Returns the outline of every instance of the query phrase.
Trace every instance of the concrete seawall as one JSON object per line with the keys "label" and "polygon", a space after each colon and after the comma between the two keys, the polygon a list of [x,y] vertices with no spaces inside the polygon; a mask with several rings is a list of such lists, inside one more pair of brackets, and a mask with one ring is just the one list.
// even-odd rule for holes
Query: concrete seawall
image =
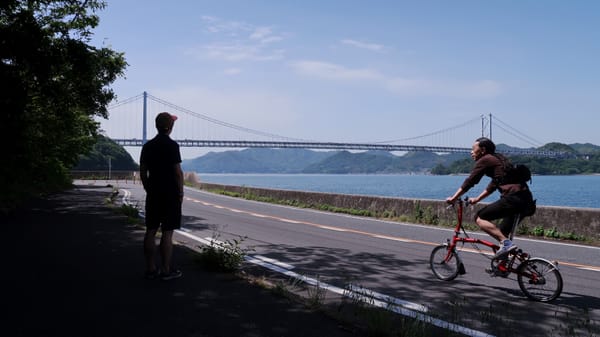
{"label": "concrete seawall", "polygon": [[[198,188],[206,190],[220,190],[242,194],[250,194],[258,197],[271,198],[279,200],[289,200],[308,205],[327,205],[344,209],[365,210],[379,216],[390,215],[412,219],[419,217],[425,221],[435,219],[441,223],[452,223],[456,216],[454,212],[447,209],[447,204],[442,200],[413,199],[325,193],[269,189],[204,183],[200,183]],[[571,232],[590,239],[596,242],[600,242],[600,209],[545,206],[538,206],[536,214],[524,220],[523,225],[531,228],[540,227],[546,229],[556,228],[557,232],[564,233]],[[465,221],[473,223],[474,210],[469,210],[465,215]],[[483,206],[475,205],[476,209]]]}

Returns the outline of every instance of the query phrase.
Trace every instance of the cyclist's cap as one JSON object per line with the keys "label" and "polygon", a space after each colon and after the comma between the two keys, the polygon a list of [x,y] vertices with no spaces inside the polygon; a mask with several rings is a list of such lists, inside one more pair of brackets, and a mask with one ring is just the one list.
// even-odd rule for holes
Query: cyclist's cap
{"label": "cyclist's cap", "polygon": [[155,120],[156,128],[160,130],[166,130],[173,126],[173,122],[177,120],[177,116],[170,114],[167,112],[162,112],[157,115]]}

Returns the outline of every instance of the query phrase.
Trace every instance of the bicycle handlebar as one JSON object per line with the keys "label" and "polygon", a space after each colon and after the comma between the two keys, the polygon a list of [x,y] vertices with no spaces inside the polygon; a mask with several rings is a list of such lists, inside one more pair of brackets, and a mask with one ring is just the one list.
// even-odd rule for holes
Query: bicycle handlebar
{"label": "bicycle handlebar", "polygon": [[463,198],[459,198],[453,202],[449,204],[446,208],[447,209],[454,208],[455,204],[458,203],[459,203],[465,206],[463,207],[467,207],[470,205],[474,205],[469,202],[469,198],[470,197],[466,196]]}

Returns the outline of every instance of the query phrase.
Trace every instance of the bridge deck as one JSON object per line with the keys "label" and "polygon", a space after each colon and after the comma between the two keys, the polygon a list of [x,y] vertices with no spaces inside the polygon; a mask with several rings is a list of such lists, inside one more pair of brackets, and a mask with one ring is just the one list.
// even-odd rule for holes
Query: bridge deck
{"label": "bridge deck", "polygon": [[[182,140],[174,140],[182,147],[200,147],[223,148],[294,148],[317,149],[340,150],[375,150],[393,152],[393,151],[408,152],[418,152],[420,151],[442,153],[470,153],[471,148],[409,145],[383,144],[349,143],[325,142],[294,142],[272,141],[247,141],[225,140],[193,140],[186,139]],[[550,151],[544,151],[533,149],[513,149],[502,152],[513,155],[523,155],[549,157],[561,157],[566,155],[566,152]],[[118,145],[140,147],[144,144],[142,139],[113,139]]]}

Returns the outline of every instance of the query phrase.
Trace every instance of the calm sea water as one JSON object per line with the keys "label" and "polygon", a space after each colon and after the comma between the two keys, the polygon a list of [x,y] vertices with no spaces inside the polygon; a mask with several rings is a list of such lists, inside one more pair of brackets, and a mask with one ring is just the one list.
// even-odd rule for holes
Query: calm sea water
{"label": "calm sea water", "polygon": [[[454,193],[464,180],[465,176],[398,175],[371,175],[289,174],[212,174],[198,173],[199,177],[202,182],[255,187],[348,194],[368,195],[442,200]],[[530,187],[539,205],[596,208],[600,208],[600,175],[588,176],[534,176]],[[483,190],[489,181],[488,177],[484,177],[481,182],[468,192],[468,196],[476,196]],[[496,200],[500,194],[496,193],[485,200],[490,201]]]}

